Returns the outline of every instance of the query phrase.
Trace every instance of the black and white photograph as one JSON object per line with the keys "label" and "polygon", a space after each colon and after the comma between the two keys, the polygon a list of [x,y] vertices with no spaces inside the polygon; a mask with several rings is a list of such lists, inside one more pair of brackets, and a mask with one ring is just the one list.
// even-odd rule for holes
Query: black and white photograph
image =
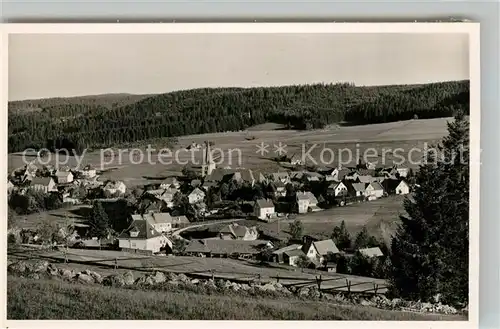
{"label": "black and white photograph", "polygon": [[4,30],[4,107],[6,132],[5,255],[6,322],[21,320],[274,320],[359,321],[449,321],[459,323],[477,321],[478,305],[479,175],[479,24],[458,22],[448,23],[189,24],[50,24],[12,25]]}

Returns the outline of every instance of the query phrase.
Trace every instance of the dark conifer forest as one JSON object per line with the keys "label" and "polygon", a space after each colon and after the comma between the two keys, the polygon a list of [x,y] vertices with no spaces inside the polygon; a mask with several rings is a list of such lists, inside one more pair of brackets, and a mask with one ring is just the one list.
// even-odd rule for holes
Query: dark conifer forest
{"label": "dark conifer forest", "polygon": [[269,122],[282,124],[291,129],[317,129],[332,123],[347,122],[354,124],[364,124],[451,116],[459,109],[469,113],[469,80],[416,85],[405,85],[361,87],[346,83],[247,88],[210,88],[179,91],[155,95],[140,95],[118,94],[9,102],[8,133],[8,152],[17,152],[30,148],[48,148],[52,150],[62,148],[80,150],[86,148],[106,147],[122,143],[182,135],[242,130],[254,125]]}

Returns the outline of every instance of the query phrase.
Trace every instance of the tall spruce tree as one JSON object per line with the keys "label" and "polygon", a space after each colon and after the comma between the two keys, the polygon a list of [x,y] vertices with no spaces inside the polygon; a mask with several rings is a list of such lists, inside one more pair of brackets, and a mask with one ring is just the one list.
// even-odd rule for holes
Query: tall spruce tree
{"label": "tall spruce tree", "polygon": [[107,237],[110,226],[108,217],[105,211],[101,202],[95,202],[92,209],[91,213],[89,217],[90,233],[93,237],[103,238]]}
{"label": "tall spruce tree", "polygon": [[416,187],[412,196],[403,202],[408,216],[402,216],[400,227],[392,241],[391,270],[389,275],[393,291],[403,298],[429,300],[439,294],[444,302],[455,304],[466,302],[468,297],[468,253],[469,239],[468,235],[469,205],[469,124],[463,113],[458,113],[453,122],[448,123],[448,134],[439,146],[439,155],[429,156],[428,161],[422,165],[415,177]]}

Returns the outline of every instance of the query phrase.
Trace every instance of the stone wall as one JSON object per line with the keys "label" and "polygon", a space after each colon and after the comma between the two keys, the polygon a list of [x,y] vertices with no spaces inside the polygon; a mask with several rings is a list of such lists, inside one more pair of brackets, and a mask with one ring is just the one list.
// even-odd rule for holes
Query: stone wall
{"label": "stone wall", "polygon": [[187,290],[202,293],[243,294],[257,296],[273,296],[279,298],[293,297],[298,298],[329,301],[337,304],[371,306],[383,309],[430,313],[453,314],[467,312],[467,308],[459,310],[447,305],[407,301],[400,299],[389,299],[382,295],[378,295],[368,298],[356,294],[348,295],[341,293],[332,294],[319,291],[316,286],[304,287],[292,287],[288,288],[277,282],[263,283],[240,283],[219,279],[203,279],[191,278],[184,274],[167,273],[158,271],[136,278],[131,271],[120,274],[114,274],[103,276],[95,271],[87,270],[79,272],[58,267],[47,261],[42,260],[33,262],[21,261],[8,263],[8,271],[11,275],[15,275],[32,279],[49,278],[84,284],[101,284],[106,286],[121,287],[133,289],[178,290]]}

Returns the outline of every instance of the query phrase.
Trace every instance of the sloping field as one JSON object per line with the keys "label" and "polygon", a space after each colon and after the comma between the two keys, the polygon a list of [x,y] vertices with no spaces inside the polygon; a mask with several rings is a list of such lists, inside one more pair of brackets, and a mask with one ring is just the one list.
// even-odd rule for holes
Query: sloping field
{"label": "sloping field", "polygon": [[[128,269],[136,271],[149,271],[156,270],[179,273],[183,273],[210,278],[212,269],[217,278],[240,280],[245,281],[259,279],[264,282],[275,279],[279,276],[281,284],[298,284],[302,286],[315,285],[314,279],[321,274],[323,278],[322,289],[333,289],[347,291],[346,278],[352,284],[351,291],[358,292],[373,290],[376,284],[379,293],[384,293],[386,285],[386,280],[340,274],[330,273],[319,271],[303,271],[294,267],[272,266],[263,266],[254,262],[222,258],[145,256],[117,251],[101,250],[90,250],[70,249],[67,255],[69,266],[73,263],[84,265],[88,268],[105,266],[112,269],[116,261],[120,269]],[[9,252],[9,259],[38,259],[42,258],[60,261],[64,261],[65,257],[63,251],[43,251],[35,250],[29,252],[23,251]]]}
{"label": "sloping field", "polygon": [[[365,150],[370,149],[367,159],[380,165],[392,165],[394,160],[412,158],[412,163],[404,162],[407,166],[416,168],[422,156],[425,142],[433,143],[441,139],[446,133],[446,123],[450,118],[416,120],[357,126],[332,126],[328,129],[307,131],[273,130],[217,133],[179,137],[177,148],[170,153],[165,153],[159,158],[157,153],[151,149],[149,157],[145,146],[142,150],[142,159],[139,151],[124,150],[104,151],[94,151],[83,155],[81,164],[91,164],[100,169],[117,168],[104,174],[101,179],[121,179],[129,186],[141,185],[151,181],[143,176],[164,176],[178,173],[185,164],[200,164],[203,156],[201,151],[188,151],[184,149],[193,142],[201,144],[205,141],[212,141],[218,150],[214,150],[215,161],[221,166],[243,167],[270,171],[285,170],[270,159],[276,156],[275,147],[281,142],[288,155],[296,154],[300,157],[312,148],[310,155],[318,166],[335,166],[340,158],[345,166],[357,163],[358,155],[363,156]],[[79,159],[62,155],[57,159],[53,153],[42,161],[53,164],[58,163],[76,166]],[[8,165],[9,172],[23,165],[23,157],[18,154],[9,154]],[[267,145],[265,154],[257,153],[257,144]],[[330,151],[321,153],[324,147],[333,150],[333,159]],[[28,158],[29,162],[36,158]],[[158,151],[159,147],[153,147]]]}

